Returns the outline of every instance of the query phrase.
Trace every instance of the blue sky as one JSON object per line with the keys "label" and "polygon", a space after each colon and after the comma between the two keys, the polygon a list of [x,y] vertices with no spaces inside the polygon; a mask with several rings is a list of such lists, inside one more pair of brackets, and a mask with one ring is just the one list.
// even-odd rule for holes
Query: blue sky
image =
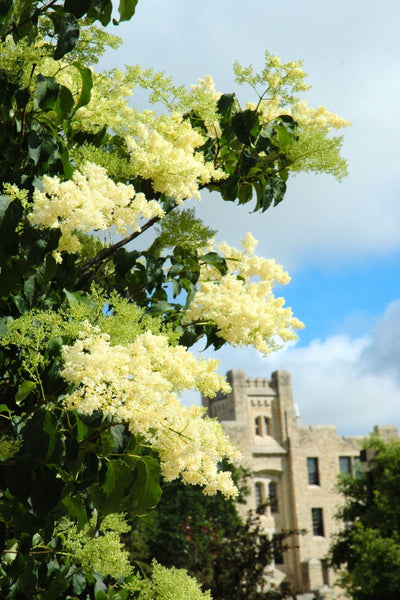
{"label": "blue sky", "polygon": [[[233,207],[211,194],[205,194],[201,204],[195,204],[199,217],[219,230],[218,239],[237,245],[248,230],[260,241],[258,253],[275,259],[288,269],[293,279],[290,285],[280,290],[295,313],[307,326],[297,343],[267,358],[246,349],[227,349],[220,353],[222,371],[232,368],[242,368],[251,376],[269,376],[274,369],[288,369],[292,373],[294,397],[305,423],[332,423],[343,433],[366,434],[376,423],[400,425],[400,335],[400,180],[399,157],[400,121],[400,46],[398,39],[400,4],[394,0],[377,3],[373,0],[340,0],[328,3],[315,0],[282,0],[276,3],[254,0],[249,5],[237,0],[199,1],[191,0],[140,0],[132,22],[112,29],[125,40],[121,50],[108,53],[100,65],[104,68],[138,63],[166,71],[178,83],[196,83],[197,78],[212,73],[218,92],[238,91],[233,81],[232,66],[235,59],[245,65],[262,66],[265,48],[285,61],[302,59],[312,89],[303,96],[313,106],[321,104],[353,122],[346,131],[343,152],[349,163],[349,175],[341,184],[328,176],[301,175],[291,179],[285,202],[263,215],[250,214],[247,207]],[[240,98],[252,100],[251,94],[240,89]],[[199,401],[190,394],[186,400]]]}

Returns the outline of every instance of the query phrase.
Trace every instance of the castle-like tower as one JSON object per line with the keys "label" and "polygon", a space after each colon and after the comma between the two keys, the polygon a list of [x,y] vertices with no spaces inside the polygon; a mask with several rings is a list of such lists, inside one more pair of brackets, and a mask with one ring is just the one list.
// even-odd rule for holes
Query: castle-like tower
{"label": "castle-like tower", "polygon": [[[340,526],[334,516],[342,500],[336,489],[337,479],[340,472],[358,473],[361,436],[338,436],[335,426],[305,426],[299,420],[293,401],[290,373],[286,371],[275,371],[270,378],[247,378],[243,370],[233,370],[226,374],[232,390],[228,396],[219,395],[213,399],[201,398],[210,416],[218,418],[229,436],[242,452],[244,466],[250,469],[254,474],[247,508],[255,509],[259,504],[268,503],[263,522],[265,533],[271,537],[282,530],[296,531],[305,530],[305,535],[293,534],[288,542],[289,548],[281,552],[277,549],[273,571],[273,579],[278,585],[284,578],[296,593],[318,592],[320,598],[340,598],[340,590],[333,590],[334,574],[327,568],[325,557],[329,549],[331,536]],[[376,426],[374,431],[386,438],[399,435],[396,427]]]}

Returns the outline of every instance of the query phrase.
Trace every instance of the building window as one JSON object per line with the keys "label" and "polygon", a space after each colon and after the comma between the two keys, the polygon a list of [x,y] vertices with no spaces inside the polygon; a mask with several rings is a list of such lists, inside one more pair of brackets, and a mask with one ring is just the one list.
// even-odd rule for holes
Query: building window
{"label": "building window", "polygon": [[339,469],[340,473],[345,474],[350,474],[357,478],[360,476],[360,456],[353,457],[347,456],[339,456]]}
{"label": "building window", "polygon": [[313,535],[316,536],[324,536],[324,532],[323,515],[322,508],[312,508],[312,519]]}
{"label": "building window", "polygon": [[265,503],[265,495],[264,484],[260,482],[256,482],[255,485],[255,492],[256,506],[258,507],[263,504]]}
{"label": "building window", "polygon": [[321,562],[322,573],[322,577],[323,585],[329,586],[329,574],[328,563],[326,559],[322,559]]}
{"label": "building window", "polygon": [[319,473],[318,462],[318,458],[312,457],[307,459],[308,482],[311,485],[320,485]]}
{"label": "building window", "polygon": [[269,503],[271,511],[271,513],[277,513],[279,512],[279,508],[277,490],[277,484],[274,482],[270,482],[269,485]]}
{"label": "building window", "polygon": [[347,474],[351,474],[351,457],[347,456],[340,456],[339,459],[339,469],[340,473]]}
{"label": "building window", "polygon": [[358,456],[354,457],[353,458],[353,473],[355,478],[359,478],[361,476],[360,461],[360,457]]}
{"label": "building window", "polygon": [[282,565],[284,562],[282,540],[281,536],[279,535],[274,534],[272,539],[273,547],[273,551],[274,561],[276,565]]}
{"label": "building window", "polygon": [[271,435],[270,434],[270,420],[268,417],[264,416],[259,416],[255,418],[255,434],[259,436]]}

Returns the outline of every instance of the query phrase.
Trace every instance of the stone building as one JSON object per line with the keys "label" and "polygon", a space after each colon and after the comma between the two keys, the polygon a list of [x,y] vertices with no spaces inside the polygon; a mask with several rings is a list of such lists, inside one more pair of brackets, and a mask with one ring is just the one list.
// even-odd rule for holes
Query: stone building
{"label": "stone building", "polygon": [[[247,378],[243,370],[233,370],[226,374],[232,390],[229,395],[202,399],[210,416],[218,418],[227,433],[243,454],[243,465],[249,468],[254,474],[248,505],[252,509],[265,502],[269,503],[262,523],[266,534],[272,537],[281,530],[306,531],[304,535],[293,534],[287,543],[289,547],[282,552],[277,549],[272,574],[274,582],[278,584],[285,580],[293,591],[311,598],[340,598],[340,591],[332,589],[334,575],[327,567],[325,559],[330,543],[330,537],[340,527],[333,517],[341,501],[340,496],[335,489],[338,473],[345,472],[356,474],[359,465],[360,443],[364,436],[338,436],[334,426],[305,426],[299,420],[293,400],[290,374],[286,371],[275,371],[270,378]],[[376,426],[374,431],[386,438],[398,434],[397,427]]]}

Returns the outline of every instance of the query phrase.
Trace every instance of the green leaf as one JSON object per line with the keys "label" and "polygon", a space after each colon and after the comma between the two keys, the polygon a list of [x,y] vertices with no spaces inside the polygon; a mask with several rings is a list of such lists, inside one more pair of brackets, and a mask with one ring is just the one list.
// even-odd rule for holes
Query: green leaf
{"label": "green leaf", "polygon": [[[134,15],[136,7],[138,0],[120,0],[118,11],[120,15],[120,17],[119,22],[126,21],[130,20],[133,15]],[[117,22],[114,23],[117,24]]]}
{"label": "green leaf", "polygon": [[27,104],[29,100],[30,96],[30,92],[29,87],[25,87],[27,88],[21,88],[16,92],[15,97],[17,106],[19,109],[24,108]]}
{"label": "green leaf", "polygon": [[25,380],[19,385],[18,390],[15,397],[16,402],[20,402],[26,398],[36,386],[36,382]]}
{"label": "green leaf", "polygon": [[245,204],[252,200],[253,193],[253,189],[251,184],[247,183],[241,183],[239,186],[239,192],[238,196],[239,200],[239,204]]}
{"label": "green leaf", "polygon": [[79,71],[81,77],[82,83],[81,93],[78,102],[75,107],[75,111],[82,107],[86,105],[90,102],[91,94],[91,90],[93,86],[93,81],[92,74],[91,70],[87,67],[85,67],[79,63],[77,62],[71,64]]}
{"label": "green leaf", "polygon": [[40,466],[35,473],[35,481],[32,487],[31,499],[32,507],[35,513],[39,515],[44,515],[55,508],[59,501],[64,487],[64,483],[57,475],[57,471],[54,471],[45,466]]}
{"label": "green leaf", "polygon": [[119,248],[115,253],[113,257],[113,261],[117,274],[121,276],[124,275],[133,268],[140,254],[136,251],[129,252],[124,248]]}
{"label": "green leaf", "polygon": [[111,494],[119,494],[122,498],[123,492],[131,480],[131,472],[128,466],[120,460],[110,460],[107,464],[107,468],[106,477],[102,489],[108,498]]}
{"label": "green leaf", "polygon": [[36,275],[34,273],[33,275],[24,281],[24,287],[23,285],[24,293],[25,297],[31,306],[34,299],[35,291],[35,279]]}
{"label": "green leaf", "polygon": [[31,458],[40,461],[57,461],[62,455],[64,451],[64,445],[62,435],[59,430],[57,420],[54,414],[43,408],[36,411],[27,425],[25,430],[26,442],[26,449]]}
{"label": "green leaf", "polygon": [[168,312],[172,312],[174,309],[172,305],[169,302],[165,301],[157,301],[152,304],[148,311],[151,314],[162,314]]}
{"label": "green leaf", "polygon": [[65,86],[61,85],[60,88],[58,100],[55,107],[58,114],[60,118],[59,119],[60,123],[64,119],[68,118],[71,114],[74,107],[74,99],[69,89]]}
{"label": "green leaf", "polygon": [[45,111],[53,109],[58,97],[61,85],[54,79],[56,78],[44,76],[39,74],[36,79],[36,84],[34,102],[34,109],[40,108]]}
{"label": "green leaf", "polygon": [[210,252],[206,254],[199,257],[199,260],[211,265],[214,267],[223,275],[227,274],[227,269],[226,260],[216,252]]}
{"label": "green leaf", "polygon": [[23,209],[19,200],[11,200],[10,197],[4,195],[0,195],[0,247],[6,247],[14,242],[17,235],[15,231],[23,213]]}
{"label": "green leaf", "polygon": [[62,499],[62,503],[66,509],[68,514],[72,521],[77,521],[79,528],[82,528],[87,522],[87,515],[85,507],[81,498],[75,497],[69,495]]}
{"label": "green leaf", "polygon": [[243,143],[247,145],[251,144],[257,138],[259,131],[259,122],[258,115],[252,110],[246,110],[237,113],[233,116],[232,121],[232,127],[239,140]]}
{"label": "green leaf", "polygon": [[132,499],[136,501],[135,514],[142,515],[157,505],[161,496],[161,489],[159,485],[160,473],[160,466],[157,460],[149,456],[143,456],[137,464],[135,472],[136,476],[131,493]]}
{"label": "green leaf", "polygon": [[76,418],[77,432],[77,440],[78,442],[82,442],[88,435],[90,430],[87,426],[80,418],[79,414],[75,411],[74,410],[75,420]]}
{"label": "green leaf", "polygon": [[13,0],[0,0],[0,17],[2,17],[6,16],[9,12],[13,5]]}
{"label": "green leaf", "polygon": [[173,295],[174,299],[175,298],[179,295],[182,289],[182,286],[179,280],[173,279],[171,280]]}
{"label": "green leaf", "polygon": [[63,288],[63,291],[70,305],[77,304],[82,304],[88,306],[93,306],[94,304],[93,302],[88,295],[81,291],[73,292],[68,291],[66,288]]}
{"label": "green leaf", "polygon": [[240,175],[234,174],[227,178],[223,183],[221,187],[221,194],[224,200],[231,201],[235,201],[238,195],[239,189]]}
{"label": "green leaf", "polygon": [[28,147],[28,155],[33,161],[36,166],[40,163],[46,166],[49,164],[54,164],[59,157],[58,146],[56,139],[52,136],[45,134],[38,136],[33,130],[27,135]]}
{"label": "green leaf", "polygon": [[69,579],[66,578],[66,574],[63,569],[60,568],[58,571],[56,571],[49,584],[45,592],[46,596],[46,600],[56,600],[62,597],[62,593],[69,589]]}
{"label": "green leaf", "polygon": [[222,94],[217,103],[217,109],[219,113],[220,114],[224,117],[229,117],[231,113],[235,100],[235,94]]}
{"label": "green leaf", "polygon": [[79,38],[79,25],[76,17],[73,13],[64,12],[58,24],[58,39],[56,49],[54,53],[54,59],[58,60],[75,47]]}
{"label": "green leaf", "polygon": [[89,9],[91,4],[91,0],[65,0],[64,7],[65,11],[73,14],[78,19],[82,17],[87,13]]}

